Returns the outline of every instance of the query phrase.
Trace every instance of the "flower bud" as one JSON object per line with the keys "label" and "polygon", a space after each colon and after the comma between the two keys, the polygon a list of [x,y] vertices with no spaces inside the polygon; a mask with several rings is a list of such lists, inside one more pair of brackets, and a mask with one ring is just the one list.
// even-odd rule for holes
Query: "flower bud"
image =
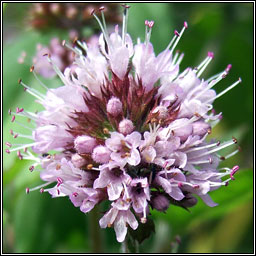
{"label": "flower bud", "polygon": [[75,148],[79,154],[87,153],[91,153],[93,150],[93,149],[97,144],[95,138],[89,137],[91,136],[84,135],[83,136],[79,136],[75,138],[74,144]]}
{"label": "flower bud", "polygon": [[96,147],[95,147],[92,154],[92,157],[95,162],[103,164],[108,162],[110,159],[110,153],[111,153],[109,149],[107,147],[100,145]]}
{"label": "flower bud", "polygon": [[125,135],[127,135],[131,133],[134,129],[134,126],[131,120],[127,119],[123,119],[119,124],[118,131],[119,129],[119,132]]}
{"label": "flower bud", "polygon": [[119,115],[122,111],[122,103],[117,97],[113,97],[108,101],[107,106],[107,112],[113,116],[115,117]]}
{"label": "flower bud", "polygon": [[80,168],[85,165],[87,164],[87,163],[86,159],[85,159],[78,154],[73,154],[71,160],[73,164],[76,168]]}
{"label": "flower bud", "polygon": [[159,211],[163,211],[163,212],[167,210],[169,207],[170,203],[169,199],[165,196],[161,194],[155,196],[151,198],[152,205],[155,209]]}
{"label": "flower bud", "polygon": [[184,199],[181,200],[180,203],[181,206],[189,208],[190,207],[192,207],[197,204],[197,200],[198,201],[196,197],[192,196],[192,194],[188,193],[190,194],[186,194]]}

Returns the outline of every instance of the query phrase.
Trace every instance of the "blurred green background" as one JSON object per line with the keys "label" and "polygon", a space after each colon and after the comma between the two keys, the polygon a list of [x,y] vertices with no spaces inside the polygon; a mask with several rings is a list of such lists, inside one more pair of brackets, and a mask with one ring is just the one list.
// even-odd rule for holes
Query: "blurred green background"
{"label": "blurred green background", "polygon": [[[196,66],[204,59],[208,51],[214,51],[215,57],[202,76],[207,78],[223,70],[231,62],[232,68],[228,77],[214,87],[218,93],[241,77],[243,82],[222,97],[216,100],[214,105],[217,112],[223,112],[223,119],[214,129],[212,136],[222,141],[228,140],[235,135],[243,151],[226,161],[221,165],[231,167],[237,164],[242,168],[236,175],[236,180],[229,185],[211,193],[212,199],[220,205],[212,209],[200,202],[189,212],[172,205],[165,214],[153,211],[152,216],[156,225],[156,233],[141,245],[140,252],[168,253],[177,251],[179,253],[252,253],[254,249],[253,210],[253,3],[131,3],[128,30],[135,42],[138,35],[144,40],[144,19],[155,21],[151,38],[156,54],[164,49],[172,37],[174,29],[180,30],[185,19],[189,25],[176,49],[186,53],[181,65],[181,71],[188,66]],[[91,224],[95,222],[95,215],[85,215],[66,198],[53,199],[46,193],[33,192],[28,195],[24,192],[26,187],[32,187],[41,183],[37,172],[29,173],[30,162],[20,161],[15,154],[3,155],[3,249],[5,253],[82,253],[99,251],[111,253],[120,252],[120,245],[116,241],[113,229],[95,230]],[[23,107],[33,111],[39,108],[33,98],[24,92],[17,82],[20,76],[26,84],[39,87],[29,70],[37,43],[48,44],[53,35],[64,39],[68,37],[68,31],[59,29],[53,26],[49,29],[40,32],[28,27],[28,19],[30,4],[9,3],[4,7],[3,24],[4,46],[3,65],[3,124],[4,142],[13,140],[9,133],[9,129],[22,130],[11,123],[8,108]],[[24,49],[28,53],[27,63],[22,65],[17,63],[17,59]],[[51,87],[57,87],[61,83],[56,79],[46,82]],[[176,248],[173,243],[177,234],[181,237],[181,244]],[[87,27],[82,32],[86,38],[90,32]],[[93,242],[93,236],[101,236],[100,241]]]}

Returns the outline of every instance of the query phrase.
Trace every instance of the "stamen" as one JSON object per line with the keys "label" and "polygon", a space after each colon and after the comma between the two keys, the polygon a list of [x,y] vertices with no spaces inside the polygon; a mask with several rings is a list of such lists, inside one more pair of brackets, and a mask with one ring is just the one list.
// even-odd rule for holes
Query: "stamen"
{"label": "stamen", "polygon": [[48,90],[48,88],[38,77],[35,71],[34,72],[34,67],[33,65],[30,69],[30,72],[32,72],[35,78],[39,83],[41,86],[47,90]]}
{"label": "stamen", "polygon": [[61,71],[58,67],[58,66],[53,63],[51,58],[50,55],[51,54],[46,54],[43,56],[47,57],[48,62],[52,65],[53,68],[56,73],[62,81],[65,85],[66,83],[66,79],[62,72]]}
{"label": "stamen", "polygon": [[233,88],[237,85],[242,82],[241,78],[239,78],[238,81],[237,81],[223,91],[215,96],[214,98],[210,99],[205,103],[207,103],[216,99],[220,97]]}
{"label": "stamen", "polygon": [[125,5],[121,5],[124,7],[123,18],[122,34],[122,44],[125,45],[125,40],[127,32],[128,20],[128,11],[130,7],[129,5],[123,4]]}
{"label": "stamen", "polygon": [[93,10],[92,14],[98,23],[101,29],[107,44],[109,50],[111,46],[110,42],[109,37],[109,36],[105,30],[101,22],[97,16],[94,12]]}
{"label": "stamen", "polygon": [[34,142],[36,143],[26,144],[25,145],[15,148],[14,148],[8,151],[10,151],[11,152],[26,148],[27,147],[31,147],[37,145],[39,145],[45,142]]}
{"label": "stamen", "polygon": [[234,144],[235,144],[234,140],[232,140],[227,142],[226,142],[209,151],[205,152],[201,154],[191,158],[192,159],[201,157],[207,155],[211,154],[225,148],[230,146]]}
{"label": "stamen", "polygon": [[200,64],[196,73],[198,72],[197,77],[199,78],[203,72],[209,64],[210,63],[214,56],[215,55],[211,52],[208,52],[208,57],[204,60],[206,60],[204,64],[201,66]]}
{"label": "stamen", "polygon": [[188,160],[189,164],[199,165],[202,164],[212,164],[212,159],[210,156],[208,160],[194,161],[192,161]]}
{"label": "stamen", "polygon": [[19,85],[20,83],[26,90],[26,91],[36,98],[42,103],[44,101],[43,97],[45,96],[43,95],[37,91],[32,88],[28,87],[27,85],[23,83],[21,79],[19,79],[18,83],[19,81]]}
{"label": "stamen", "polygon": [[170,53],[172,53],[177,45],[183,34],[185,30],[188,26],[187,22],[184,22],[184,26],[178,36],[175,34],[176,38],[177,38],[172,47],[170,51],[172,52]]}
{"label": "stamen", "polygon": [[26,193],[28,193],[32,191],[34,191],[40,189],[41,191],[42,188],[47,186],[53,183],[54,182],[50,181],[48,182],[43,184],[35,187],[31,189],[30,188],[26,188]]}
{"label": "stamen", "polygon": [[220,141],[217,142],[212,144],[211,144],[199,147],[197,147],[190,149],[184,152],[188,153],[204,149],[210,148],[215,146],[219,146],[220,145]]}
{"label": "stamen", "polygon": [[239,147],[238,149],[229,154],[225,156],[220,157],[223,158],[220,160],[225,160],[233,156],[239,152],[240,152],[240,151]]}

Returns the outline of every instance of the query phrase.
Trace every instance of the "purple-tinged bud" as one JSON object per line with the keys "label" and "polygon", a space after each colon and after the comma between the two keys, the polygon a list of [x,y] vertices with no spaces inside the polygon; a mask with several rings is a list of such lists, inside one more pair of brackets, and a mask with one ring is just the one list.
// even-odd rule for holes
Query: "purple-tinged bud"
{"label": "purple-tinged bud", "polygon": [[111,115],[115,117],[119,115],[122,111],[122,103],[117,97],[113,97],[108,101],[107,106],[107,112]]}
{"label": "purple-tinged bud", "polygon": [[86,165],[87,163],[86,159],[85,159],[78,154],[73,154],[71,160],[73,164],[76,168],[81,168],[81,167]]}
{"label": "purple-tinged bud", "polygon": [[195,122],[192,124],[193,128],[193,135],[197,135],[202,136],[209,132],[209,131],[211,128],[211,126],[207,123],[202,121],[198,121],[196,122]]}
{"label": "purple-tinged bud", "polygon": [[82,135],[84,136],[79,136],[75,138],[74,144],[75,148],[79,154],[87,153],[91,153],[96,145],[97,145],[96,140],[96,139],[86,135]]}
{"label": "purple-tinged bud", "polygon": [[192,196],[192,194],[187,194],[184,199],[181,200],[180,203],[181,206],[189,208],[190,207],[192,207],[197,204],[198,201],[196,197]]}
{"label": "purple-tinged bud", "polygon": [[152,197],[151,201],[152,203],[152,207],[159,211],[165,212],[163,211],[165,211],[169,208],[170,202],[170,200],[165,196],[161,194],[157,195],[153,197]]}
{"label": "purple-tinged bud", "polygon": [[96,147],[95,147],[92,154],[92,157],[95,162],[103,164],[108,162],[110,160],[110,156],[111,152],[110,151],[107,147],[100,145]]}
{"label": "purple-tinged bud", "polygon": [[134,128],[135,128],[132,121],[128,119],[123,119],[119,124],[118,131],[119,129],[119,132],[125,135],[127,135],[133,132]]}

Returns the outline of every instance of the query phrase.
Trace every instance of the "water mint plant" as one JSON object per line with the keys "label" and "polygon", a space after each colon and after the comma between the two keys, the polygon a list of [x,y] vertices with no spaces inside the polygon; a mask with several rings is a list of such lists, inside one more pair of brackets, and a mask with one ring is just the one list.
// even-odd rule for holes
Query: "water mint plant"
{"label": "water mint plant", "polygon": [[[179,32],[176,29],[170,42],[160,54],[156,55],[150,39],[154,21],[145,21],[145,40],[139,39],[135,43],[127,32],[129,6],[125,5],[122,28],[116,25],[113,33],[109,33],[106,25],[103,7],[90,13],[98,22],[102,32],[97,41],[86,43],[82,41],[76,41],[74,47],[63,43],[74,53],[74,62],[62,72],[49,53],[43,56],[49,63],[62,82],[62,86],[52,90],[40,81],[32,65],[31,71],[45,90],[44,94],[28,86],[20,78],[19,83],[45,110],[36,113],[17,107],[16,112],[10,110],[11,121],[16,122],[27,129],[27,134],[22,134],[18,131],[10,131],[15,141],[25,137],[29,142],[22,145],[6,142],[6,153],[17,152],[19,159],[32,161],[29,171],[39,171],[42,184],[36,187],[26,189],[27,194],[38,189],[41,193],[47,192],[53,197],[69,197],[70,201],[84,213],[90,212],[95,206],[104,202],[107,207],[98,222],[101,228],[114,227],[117,241],[124,242],[128,229],[136,230],[147,223],[152,209],[165,212],[172,203],[186,209],[196,205],[199,198],[212,208],[218,204],[210,198],[209,192],[228,185],[239,168],[237,164],[231,167],[219,167],[220,162],[231,157],[239,151],[236,138],[225,141],[212,140],[208,141],[207,137],[222,117],[222,113],[216,113],[213,107],[215,101],[241,82],[240,78],[217,95],[213,88],[228,75],[231,68],[230,63],[219,73],[209,78],[201,78],[205,70],[214,57],[213,52],[208,52],[205,59],[194,68],[189,67],[180,71],[180,64],[184,56],[183,53],[175,52],[176,46],[188,27],[187,21]],[[19,118],[29,118],[34,127],[18,122]],[[236,148],[224,157],[221,150],[232,146]]]}

